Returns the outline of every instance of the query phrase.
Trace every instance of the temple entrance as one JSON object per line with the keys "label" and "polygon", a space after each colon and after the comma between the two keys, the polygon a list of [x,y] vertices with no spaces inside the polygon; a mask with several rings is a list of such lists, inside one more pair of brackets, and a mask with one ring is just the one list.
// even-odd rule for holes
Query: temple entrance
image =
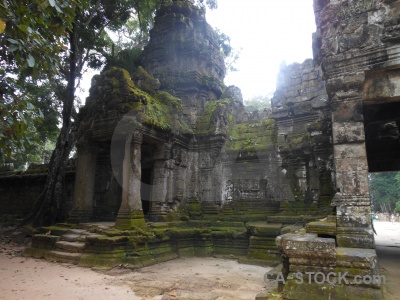
{"label": "temple entrance", "polygon": [[141,192],[141,198],[143,213],[147,218],[151,210],[151,198],[153,179],[153,170],[154,164],[153,155],[155,148],[155,144],[149,144],[144,142],[142,145],[141,154],[141,189],[140,194]]}
{"label": "temple entrance", "polygon": [[142,184],[141,189],[141,198],[143,213],[146,217],[149,213],[151,208],[151,204],[150,200],[151,194],[152,174],[152,168],[142,168],[141,173],[141,180]]}
{"label": "temple entrance", "polygon": [[364,89],[365,97],[363,104],[363,109],[366,149],[369,174],[368,178],[371,198],[371,214],[375,235],[375,245],[380,271],[382,275],[386,276],[386,284],[385,297],[394,299],[397,289],[398,266],[400,262],[400,239],[398,235],[400,228],[399,208],[400,204],[399,172],[400,168],[400,117],[399,113],[400,105],[398,90],[390,89],[392,82],[387,78],[399,78],[399,72],[395,70],[385,70],[385,72],[368,74],[367,81]]}

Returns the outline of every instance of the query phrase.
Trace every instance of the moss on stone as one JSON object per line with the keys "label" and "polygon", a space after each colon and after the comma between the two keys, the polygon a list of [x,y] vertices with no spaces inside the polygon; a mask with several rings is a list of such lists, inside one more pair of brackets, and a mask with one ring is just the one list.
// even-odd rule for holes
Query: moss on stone
{"label": "moss on stone", "polygon": [[[191,129],[182,114],[183,107],[181,100],[173,96],[166,92],[157,92],[155,89],[150,92],[146,89],[146,91],[140,90],[131,79],[129,74],[126,70],[118,68],[111,68],[97,77],[96,83],[91,89],[91,93],[88,99],[86,108],[82,111],[82,116],[90,110],[92,115],[103,113],[103,110],[97,111],[99,108],[115,110],[123,114],[130,112],[135,116],[138,123],[166,131],[170,131],[184,133],[191,133]],[[140,76],[149,81],[148,75],[143,75],[144,69]]]}
{"label": "moss on stone", "polygon": [[228,135],[228,140],[226,146],[228,151],[255,151],[261,153],[267,151],[273,151],[276,143],[276,120],[269,119],[253,123],[245,123],[237,124],[233,125],[231,130]]}
{"label": "moss on stone", "polygon": [[279,253],[269,253],[268,250],[262,249],[256,249],[250,248],[252,249],[249,249],[247,256],[248,259],[253,259],[265,261],[269,261],[278,262],[280,258],[281,254]]}
{"label": "moss on stone", "polygon": [[252,234],[253,235],[266,237],[273,236],[275,237],[279,235],[282,227],[282,224],[270,224],[266,222],[247,222],[246,227]]}
{"label": "moss on stone", "polygon": [[142,227],[146,227],[146,222],[144,218],[143,211],[139,210],[141,211],[132,211],[129,216],[125,216],[117,217],[117,219],[115,223],[115,228],[121,230],[129,230],[137,227],[142,228]]}
{"label": "moss on stone", "polygon": [[204,114],[198,118],[197,124],[196,128],[195,133],[200,134],[211,134],[215,133],[216,125],[216,120],[219,116],[220,113],[225,113],[229,122],[233,122],[232,106],[234,102],[233,99],[227,98],[221,100],[211,101],[207,102],[205,107]]}
{"label": "moss on stone", "polygon": [[41,248],[29,247],[27,248],[25,248],[23,254],[24,257],[43,258],[45,257],[46,253],[47,253],[51,250]]}
{"label": "moss on stone", "polygon": [[125,262],[126,258],[126,253],[123,251],[114,251],[104,254],[97,254],[99,253],[91,254],[83,254],[79,262],[79,266],[89,267],[100,270],[108,270],[116,266]]}

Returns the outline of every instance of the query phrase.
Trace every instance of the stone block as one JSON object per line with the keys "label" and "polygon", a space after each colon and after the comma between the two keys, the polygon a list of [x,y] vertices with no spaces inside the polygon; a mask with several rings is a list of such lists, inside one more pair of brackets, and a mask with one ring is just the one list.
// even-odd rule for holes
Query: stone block
{"label": "stone block", "polygon": [[281,245],[283,253],[287,255],[290,258],[304,258],[327,259],[333,259],[336,257],[335,246],[335,240],[332,238],[319,238],[314,235],[308,234],[300,234],[290,235],[282,237],[282,241]]}
{"label": "stone block", "polygon": [[332,124],[332,128],[333,140],[334,144],[339,144],[355,142],[361,142],[365,141],[364,123],[360,122],[335,122]]}
{"label": "stone block", "polygon": [[363,228],[371,226],[371,210],[370,206],[349,206],[345,204],[341,204],[343,205],[337,206],[337,227],[358,227]]}
{"label": "stone block", "polygon": [[37,234],[33,236],[32,241],[32,247],[48,249],[54,249],[56,242],[60,240],[60,238],[61,237],[57,236],[42,234]]}
{"label": "stone block", "polygon": [[345,101],[336,102],[333,109],[332,114],[332,121],[335,122],[348,122],[352,121],[357,122],[361,122],[364,120],[363,111],[363,104],[361,99],[357,100]]}
{"label": "stone block", "polygon": [[354,158],[366,158],[366,152],[365,143],[355,143],[353,144],[339,144],[334,146],[334,155],[335,159]]}
{"label": "stone block", "polygon": [[82,252],[85,248],[85,243],[77,242],[58,241],[55,245],[56,248],[64,250],[68,252]]}
{"label": "stone block", "polygon": [[375,247],[375,245],[373,235],[368,236],[366,235],[361,235],[337,234],[337,243],[339,247],[356,248],[361,248],[370,249]]}
{"label": "stone block", "polygon": [[369,194],[359,195],[355,195],[340,193],[336,193],[332,202],[332,205],[337,206],[345,205],[348,206],[370,206],[371,202],[371,200]]}
{"label": "stone block", "polygon": [[351,248],[338,247],[336,250],[337,264],[338,267],[351,268],[367,269],[372,270],[376,269],[377,263],[377,257],[375,249]]}
{"label": "stone block", "polygon": [[346,171],[342,172],[337,169],[336,176],[336,185],[340,192],[345,194],[352,195],[369,195],[368,170],[362,170]]}
{"label": "stone block", "polygon": [[289,263],[292,265],[309,266],[328,267],[334,267],[336,266],[336,262],[335,258],[322,259],[308,258],[299,258],[295,257],[293,258],[289,258]]}
{"label": "stone block", "polygon": [[266,222],[250,222],[246,224],[246,228],[252,233],[252,235],[264,237],[275,237],[279,235],[282,227],[282,224],[278,223],[270,224]]}
{"label": "stone block", "polygon": [[312,233],[328,235],[332,235],[332,236],[336,235],[336,219],[335,222],[311,222],[306,225],[306,232],[308,233]]}
{"label": "stone block", "polygon": [[366,157],[362,157],[344,158],[340,157],[340,158],[334,160],[336,170],[341,171],[349,172],[352,171],[361,171],[368,170],[368,163]]}

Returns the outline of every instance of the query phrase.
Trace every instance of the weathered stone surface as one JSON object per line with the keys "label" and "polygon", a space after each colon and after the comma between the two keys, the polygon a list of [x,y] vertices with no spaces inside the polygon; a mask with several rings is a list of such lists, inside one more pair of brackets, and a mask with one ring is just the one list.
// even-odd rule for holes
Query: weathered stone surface
{"label": "weathered stone surface", "polygon": [[347,248],[340,247],[336,249],[337,265],[338,267],[357,268],[363,268],[373,270],[375,270],[377,266],[377,258],[375,250],[371,249]]}
{"label": "weathered stone surface", "polygon": [[334,144],[338,144],[356,142],[365,140],[364,127],[363,123],[361,122],[346,122],[340,123],[335,121],[332,125],[333,140]]}
{"label": "weathered stone surface", "polygon": [[305,234],[303,235],[295,235],[283,238],[281,243],[282,251],[290,258],[329,259],[336,259],[335,244],[335,240],[328,238],[319,238],[314,235]]}
{"label": "weathered stone surface", "polygon": [[273,224],[270,224],[266,222],[250,222],[246,224],[246,228],[254,235],[258,236],[271,237],[275,237],[279,235],[282,227],[282,224],[277,223]]}
{"label": "weathered stone surface", "polygon": [[55,243],[55,246],[56,248],[64,250],[68,252],[81,252],[85,247],[85,243],[77,242],[59,241]]}
{"label": "weathered stone surface", "polygon": [[306,232],[309,233],[315,233],[321,235],[328,235],[335,236],[336,234],[336,222],[326,222],[328,221],[323,222],[319,221],[321,222],[311,222],[306,225]]}

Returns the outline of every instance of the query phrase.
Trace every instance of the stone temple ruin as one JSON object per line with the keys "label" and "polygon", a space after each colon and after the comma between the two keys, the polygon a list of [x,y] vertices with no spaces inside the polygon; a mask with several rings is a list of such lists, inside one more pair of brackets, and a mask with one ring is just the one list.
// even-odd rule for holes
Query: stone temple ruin
{"label": "stone temple ruin", "polygon": [[[400,0],[314,0],[317,30],[313,37],[314,59],[281,68],[271,111],[245,112],[240,89],[224,85],[225,68],[215,33],[207,23],[203,12],[188,1],[175,1],[157,12],[149,43],[138,60],[135,75],[114,67],[94,77],[86,105],[81,109],[75,172],[71,171],[69,202],[65,205],[68,222],[43,229],[46,234],[36,234],[25,255],[75,263],[85,266],[109,268],[122,263],[132,267],[139,267],[186,255],[234,257],[243,262],[266,264],[282,262],[285,276],[299,272],[348,272],[349,276],[378,274],[371,219],[368,172],[400,170],[399,152],[400,46]],[[375,283],[355,285],[316,283],[298,286],[290,276],[280,288],[285,299],[337,299],[382,298],[381,286]],[[24,175],[4,172],[0,180],[4,194],[2,207],[12,207],[17,182],[42,176],[32,167]],[[13,210],[3,208],[3,215],[17,212]]]}

